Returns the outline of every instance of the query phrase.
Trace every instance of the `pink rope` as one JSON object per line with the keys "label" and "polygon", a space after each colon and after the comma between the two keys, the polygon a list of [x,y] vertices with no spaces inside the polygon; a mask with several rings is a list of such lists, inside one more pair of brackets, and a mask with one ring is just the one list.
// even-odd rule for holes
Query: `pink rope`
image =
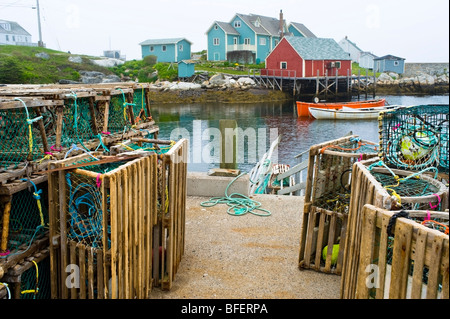
{"label": "pink rope", "polygon": [[438,194],[434,194],[434,197],[435,195],[438,199],[438,204],[436,205],[434,205],[430,202],[429,204],[432,210],[437,208],[439,207],[441,203],[441,199],[439,195]]}
{"label": "pink rope", "polygon": [[57,152],[61,152],[64,150],[62,148],[58,149],[56,149],[56,145],[52,146],[50,149],[53,151]]}
{"label": "pink rope", "polygon": [[102,180],[99,178],[103,175],[102,174],[98,174],[96,180],[96,184],[98,188],[100,188],[102,183]]}
{"label": "pink rope", "polygon": [[8,256],[10,253],[10,252],[11,251],[7,250],[4,252],[0,252],[0,257]]}

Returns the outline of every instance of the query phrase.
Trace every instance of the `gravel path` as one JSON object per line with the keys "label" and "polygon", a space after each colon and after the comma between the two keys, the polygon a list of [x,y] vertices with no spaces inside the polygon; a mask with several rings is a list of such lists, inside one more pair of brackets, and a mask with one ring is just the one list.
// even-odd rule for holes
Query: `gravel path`
{"label": "gravel path", "polygon": [[210,198],[188,197],[186,216],[186,241],[185,252],[171,292],[166,292],[154,287],[150,299],[339,299],[340,277],[308,270],[299,270],[298,265],[299,242],[303,202],[303,197],[288,197],[259,195],[252,198],[263,203],[263,208],[268,210],[273,214],[269,217],[261,217],[250,214],[238,217],[227,214],[227,205],[220,205],[210,208],[202,208],[200,203]]}

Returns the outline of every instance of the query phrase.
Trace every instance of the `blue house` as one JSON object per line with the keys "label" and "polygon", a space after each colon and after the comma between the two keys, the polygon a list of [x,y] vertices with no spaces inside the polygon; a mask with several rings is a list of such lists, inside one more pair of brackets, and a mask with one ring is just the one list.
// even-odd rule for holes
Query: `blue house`
{"label": "blue house", "polygon": [[223,61],[228,60],[229,52],[245,51],[254,54],[256,63],[264,61],[269,54],[285,35],[293,35],[305,37],[316,37],[305,26],[298,23],[292,23],[288,29],[286,22],[283,18],[283,13],[281,10],[279,19],[275,18],[252,14],[246,15],[237,13],[230,22],[223,22],[215,21],[206,33],[208,40],[208,52],[207,59],[210,61]]}
{"label": "blue house", "polygon": [[391,55],[387,55],[382,57],[376,58],[374,60],[374,71],[377,72],[394,72],[398,74],[403,74],[405,71],[405,59],[400,57],[398,57]]}
{"label": "blue house", "polygon": [[191,47],[192,43],[184,38],[173,38],[171,39],[153,39],[147,40],[141,43],[140,44],[142,51],[142,56],[143,58],[149,55],[157,56],[157,62],[177,63],[183,60],[187,60],[191,58]]}

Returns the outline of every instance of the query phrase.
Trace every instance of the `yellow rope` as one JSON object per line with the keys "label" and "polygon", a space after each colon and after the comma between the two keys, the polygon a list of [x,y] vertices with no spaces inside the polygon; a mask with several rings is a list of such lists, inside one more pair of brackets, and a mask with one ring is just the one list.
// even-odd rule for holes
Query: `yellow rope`
{"label": "yellow rope", "polygon": [[37,263],[33,260],[31,261],[34,263],[36,270],[36,289],[32,290],[27,290],[21,291],[21,294],[32,294],[37,295],[37,294],[39,291],[38,285],[39,277],[39,271]]}

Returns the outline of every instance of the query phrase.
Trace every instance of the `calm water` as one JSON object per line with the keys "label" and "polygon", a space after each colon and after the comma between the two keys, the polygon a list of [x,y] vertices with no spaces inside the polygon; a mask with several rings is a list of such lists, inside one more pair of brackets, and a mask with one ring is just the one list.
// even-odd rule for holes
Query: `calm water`
{"label": "calm water", "polygon": [[[249,172],[254,166],[259,158],[258,152],[266,153],[270,145],[270,130],[277,129],[282,136],[281,142],[278,148],[278,162],[283,164],[296,165],[298,161],[295,156],[307,150],[314,145],[341,137],[350,132],[361,137],[362,139],[378,143],[378,124],[377,120],[369,121],[323,121],[296,118],[295,109],[295,102],[287,102],[262,103],[254,104],[200,104],[152,105],[153,116],[160,128],[160,138],[167,140],[171,138],[176,139],[182,136],[174,133],[176,129],[190,140],[190,162],[188,166],[190,171],[205,172],[212,168],[218,168],[219,157],[218,152],[208,149],[207,145],[214,145],[215,137],[208,129],[218,128],[220,119],[233,119],[237,121],[238,127],[247,132],[254,132],[261,147],[256,143],[245,143],[244,157],[238,167],[244,172]],[[378,96],[381,98],[385,98],[390,105],[449,104],[449,95],[420,97],[414,96]]]}

